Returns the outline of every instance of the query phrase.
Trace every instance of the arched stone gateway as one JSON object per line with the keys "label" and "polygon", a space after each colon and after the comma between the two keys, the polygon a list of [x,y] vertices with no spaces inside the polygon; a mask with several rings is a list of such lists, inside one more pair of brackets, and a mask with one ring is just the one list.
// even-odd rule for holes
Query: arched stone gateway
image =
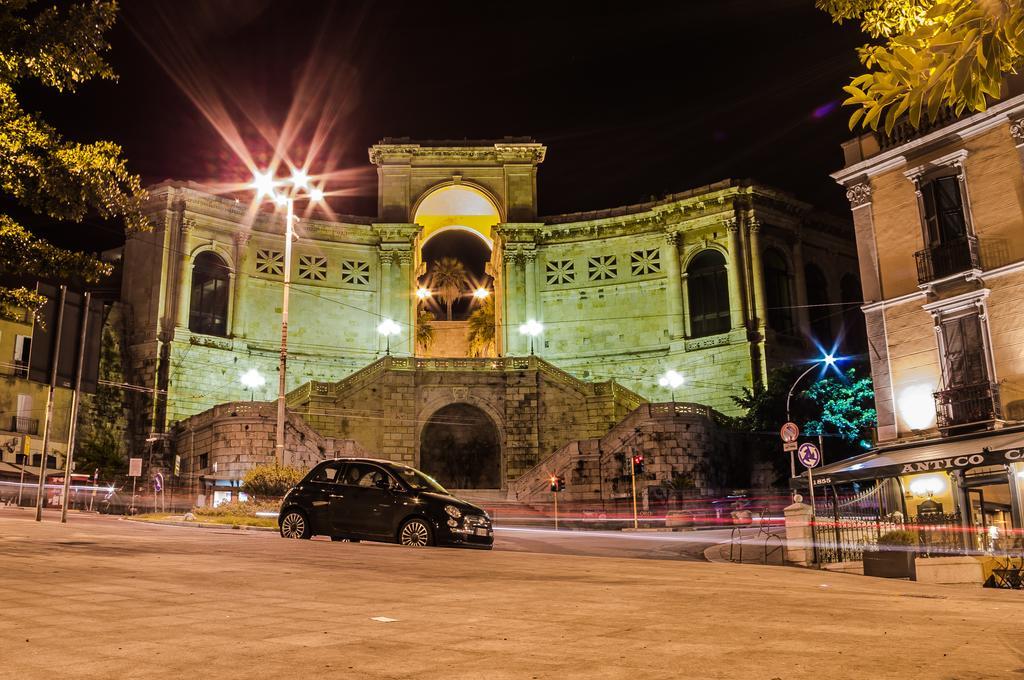
{"label": "arched stone gateway", "polygon": [[455,489],[480,488],[501,488],[501,448],[497,428],[488,415],[477,407],[463,403],[455,403],[441,408],[434,413],[423,427],[420,444],[420,469],[433,477],[445,487]]}

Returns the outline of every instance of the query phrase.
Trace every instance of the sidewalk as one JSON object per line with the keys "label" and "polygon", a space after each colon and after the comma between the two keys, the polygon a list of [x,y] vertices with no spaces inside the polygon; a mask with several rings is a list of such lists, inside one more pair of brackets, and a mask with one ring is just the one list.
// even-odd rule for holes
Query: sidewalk
{"label": "sidewalk", "polygon": [[784,542],[783,537],[784,527],[775,527],[771,529],[770,537],[761,532],[760,527],[749,527],[737,532],[737,538],[736,542],[728,541],[708,547],[704,552],[704,556],[709,562],[719,563],[766,564],[777,566],[784,566]]}

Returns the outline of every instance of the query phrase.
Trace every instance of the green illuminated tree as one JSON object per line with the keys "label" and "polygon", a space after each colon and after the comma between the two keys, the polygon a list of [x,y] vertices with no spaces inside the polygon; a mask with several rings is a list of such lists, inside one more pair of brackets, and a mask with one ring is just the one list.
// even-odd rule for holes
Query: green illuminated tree
{"label": "green illuminated tree", "polygon": [[1002,80],[1024,62],[1024,0],[816,0],[816,6],[830,14],[834,21],[859,20],[862,28],[874,41],[858,49],[858,57],[868,72],[854,78],[844,89],[850,96],[843,104],[857,107],[850,119],[851,129],[858,124],[875,130],[882,124],[887,135],[905,113],[913,127],[918,127],[923,115],[934,121],[944,105],[956,112],[985,110],[989,99],[999,99]]}
{"label": "green illuminated tree", "polygon": [[[128,230],[144,229],[147,225],[140,206],[145,196],[138,177],[128,172],[120,147],[106,140],[84,143],[67,140],[37,114],[23,110],[15,88],[30,80],[61,92],[71,93],[91,79],[116,79],[103,54],[110,49],[104,35],[116,21],[117,2],[100,0],[54,6],[40,6],[33,0],[6,0],[0,3],[0,190],[19,205],[49,220],[77,222],[89,215],[121,221]],[[18,306],[36,311],[43,301],[28,285],[36,277],[94,283],[111,272],[109,266],[94,257],[61,249],[38,237],[11,215],[0,213],[0,316],[15,317]]]}
{"label": "green illuminated tree", "polygon": [[850,368],[843,376],[825,378],[814,383],[802,395],[819,406],[813,411],[821,413],[820,418],[808,420],[802,428],[807,435],[828,434],[837,435],[844,442],[855,446],[862,450],[870,448],[870,443],[865,437],[866,430],[876,425],[877,415],[874,406],[874,396],[871,378],[867,376],[858,377],[856,368]]}

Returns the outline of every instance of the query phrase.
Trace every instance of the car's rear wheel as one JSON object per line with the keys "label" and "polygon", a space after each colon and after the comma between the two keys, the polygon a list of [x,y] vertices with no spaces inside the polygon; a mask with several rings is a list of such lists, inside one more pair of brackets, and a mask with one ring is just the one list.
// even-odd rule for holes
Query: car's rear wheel
{"label": "car's rear wheel", "polygon": [[423,547],[431,545],[432,539],[430,528],[425,520],[418,518],[412,518],[404,523],[399,531],[399,544],[414,547]]}
{"label": "car's rear wheel", "polygon": [[290,510],[284,516],[281,521],[280,528],[280,533],[283,538],[296,539],[309,539],[311,536],[311,528],[305,515],[300,510]]}

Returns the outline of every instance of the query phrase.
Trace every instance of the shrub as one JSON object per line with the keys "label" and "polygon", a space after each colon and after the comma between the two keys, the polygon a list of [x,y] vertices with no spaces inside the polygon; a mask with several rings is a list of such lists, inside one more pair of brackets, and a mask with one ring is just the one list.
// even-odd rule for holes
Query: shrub
{"label": "shrub", "polygon": [[281,466],[274,464],[258,465],[249,470],[244,477],[242,485],[246,493],[259,498],[279,498],[284,496],[287,491],[301,480],[307,472],[296,467]]}
{"label": "shrub", "polygon": [[256,512],[268,512],[277,513],[281,507],[278,501],[260,502],[250,500],[242,502],[235,501],[223,503],[214,507],[213,506],[193,508],[192,513],[198,517],[256,517]]}
{"label": "shrub", "polygon": [[878,543],[879,547],[886,546],[917,546],[917,537],[915,533],[907,530],[894,530],[884,534],[879,538]]}

